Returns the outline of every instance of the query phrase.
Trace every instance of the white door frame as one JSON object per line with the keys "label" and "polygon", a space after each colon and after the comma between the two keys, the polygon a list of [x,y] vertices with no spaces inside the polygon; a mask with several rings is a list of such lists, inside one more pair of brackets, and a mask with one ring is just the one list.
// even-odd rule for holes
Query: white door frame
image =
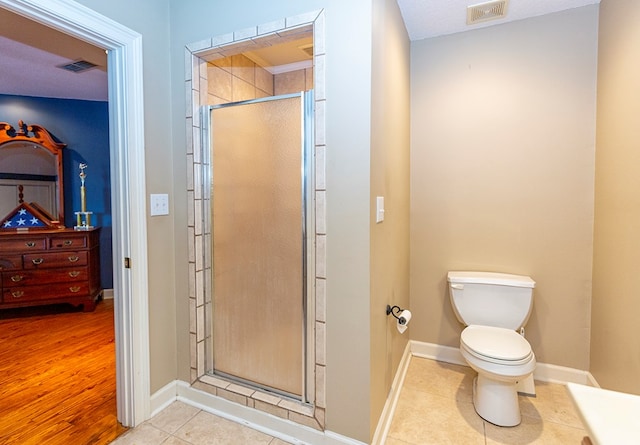
{"label": "white door frame", "polygon": [[[111,190],[114,272],[117,409],[118,420],[125,426],[137,426],[150,416],[150,386],[148,312],[148,288],[145,185],[142,36],[110,19],[72,0],[0,0],[0,6],[32,20],[108,50],[109,108],[109,124],[111,171]],[[125,268],[124,258],[131,258],[131,269]]]}

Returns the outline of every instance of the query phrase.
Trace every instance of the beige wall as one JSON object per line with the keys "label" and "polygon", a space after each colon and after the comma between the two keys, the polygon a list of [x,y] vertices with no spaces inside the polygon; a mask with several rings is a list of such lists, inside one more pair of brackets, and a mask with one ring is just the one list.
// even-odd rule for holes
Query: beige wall
{"label": "beige wall", "polygon": [[[176,289],[180,289],[176,282],[176,268],[181,269],[181,257],[175,254],[183,249],[186,255],[186,244],[176,243],[176,231],[175,216],[180,210],[182,199],[172,192],[183,181],[186,173],[178,174],[180,165],[174,165],[171,122],[171,92],[170,88],[171,74],[168,69],[156,69],[170,66],[170,54],[167,50],[171,45],[169,37],[169,0],[140,0],[132,3],[127,0],[115,0],[108,3],[100,0],[76,0],[80,3],[143,35],[142,43],[145,125],[144,132],[146,172],[133,172],[145,176],[147,193],[167,193],[170,197],[170,216],[147,218],[149,296],[150,376],[152,393],[176,378]],[[135,274],[136,258],[132,258],[133,269]],[[141,131],[135,127],[130,131]],[[186,262],[184,266],[186,277]]]}
{"label": "beige wall", "polygon": [[326,278],[326,378],[327,428],[366,443],[370,436],[371,425],[370,414],[371,395],[370,390],[370,239],[369,230],[370,208],[371,92],[371,44],[372,37],[371,2],[367,0],[350,1],[332,0],[326,3],[326,147]]}
{"label": "beige wall", "polygon": [[589,362],[595,127],[595,97],[598,6],[594,5],[516,22],[412,43],[411,62],[411,275],[412,340],[458,347],[461,328],[451,309],[446,284],[447,270],[486,270],[529,275],[537,282],[533,312],[525,332],[539,361],[586,370]]}
{"label": "beige wall", "polygon": [[637,56],[640,50],[640,3],[635,0],[602,0],[600,7],[598,79],[597,138],[592,323],[591,372],[601,386],[611,389],[640,394],[640,326],[639,322],[640,306],[639,290],[640,282],[640,152],[638,148],[640,141],[640,62]]}
{"label": "beige wall", "polygon": [[[369,218],[371,243],[370,327],[371,380],[370,384],[371,402],[371,434],[373,434],[404,350],[410,337],[413,325],[402,335],[398,334],[394,317],[386,316],[386,304],[409,308],[409,83],[410,50],[409,41],[396,0],[376,0],[374,4],[373,26],[375,30],[373,44],[372,75],[371,185]],[[385,200],[385,220],[381,223],[375,223],[376,196],[383,196]]]}

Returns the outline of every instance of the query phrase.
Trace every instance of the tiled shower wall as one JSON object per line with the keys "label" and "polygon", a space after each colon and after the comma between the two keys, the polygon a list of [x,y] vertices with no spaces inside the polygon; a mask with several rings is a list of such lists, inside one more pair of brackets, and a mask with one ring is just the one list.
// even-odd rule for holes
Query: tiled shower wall
{"label": "tiled shower wall", "polygon": [[255,99],[274,95],[273,76],[270,72],[259,66],[242,54],[239,54],[209,62],[207,66],[208,96],[208,105],[213,105]]}
{"label": "tiled shower wall", "polygon": [[[193,387],[237,403],[266,412],[320,430],[324,430],[325,414],[325,298],[326,228],[325,219],[325,136],[324,130],[325,84],[324,15],[322,11],[292,17],[191,44],[185,50],[187,107],[186,126],[187,136],[188,198],[189,280],[191,382]],[[315,260],[309,269],[315,271],[315,287],[309,290],[313,317],[307,332],[313,338],[314,366],[308,371],[313,375],[314,399],[309,403],[298,402],[208,375],[205,350],[210,347],[211,299],[206,290],[211,288],[210,227],[205,209],[210,208],[207,195],[206,172],[210,167],[202,151],[199,110],[201,105],[223,103],[307,90],[311,84],[314,88],[315,128],[313,189],[314,193]],[[273,76],[240,53],[251,48],[297,39],[312,32],[314,41],[314,68]]]}
{"label": "tiled shower wall", "polygon": [[280,95],[309,90],[313,88],[313,68],[308,68],[306,69],[287,72],[274,75],[274,95]]}
{"label": "tiled shower wall", "polygon": [[271,96],[307,91],[313,88],[313,68],[303,69],[281,73],[274,75],[242,54],[238,54],[209,62],[207,66],[207,78],[208,82],[207,97],[207,105],[213,105],[255,99]]}

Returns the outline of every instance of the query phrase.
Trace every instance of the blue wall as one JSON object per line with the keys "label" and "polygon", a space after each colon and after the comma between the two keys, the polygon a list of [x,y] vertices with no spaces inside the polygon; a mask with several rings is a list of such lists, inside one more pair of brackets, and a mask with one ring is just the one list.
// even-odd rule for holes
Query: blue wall
{"label": "blue wall", "polygon": [[80,192],[79,163],[87,163],[85,186],[87,197],[87,210],[93,212],[92,225],[101,227],[101,245],[100,249],[101,271],[101,283],[103,288],[113,288],[112,232],[110,189],[110,164],[108,103],[104,102],[5,95],[0,94],[0,122],[6,122],[16,128],[20,119],[27,125],[36,124],[43,126],[62,142],[68,144],[63,153],[64,173],[65,227],[72,227],[76,224],[74,212],[80,210]]}

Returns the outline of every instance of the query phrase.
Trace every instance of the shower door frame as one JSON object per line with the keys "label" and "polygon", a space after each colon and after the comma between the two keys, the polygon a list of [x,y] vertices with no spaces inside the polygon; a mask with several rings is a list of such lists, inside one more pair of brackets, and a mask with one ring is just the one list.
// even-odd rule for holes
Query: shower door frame
{"label": "shower door frame", "polygon": [[[253,387],[293,399],[306,404],[314,402],[314,376],[309,370],[314,369],[315,343],[313,332],[315,318],[311,312],[314,307],[315,272],[314,267],[315,262],[314,235],[315,231],[314,192],[315,184],[313,160],[314,146],[314,89],[303,92],[264,97],[256,99],[204,106],[200,110],[202,152],[203,170],[203,183],[204,195],[211,198],[204,201],[203,220],[205,233],[209,235],[208,241],[204,243],[205,269],[210,271],[204,282],[205,308],[205,374],[220,376],[230,380],[234,380],[245,386]],[[293,98],[300,97],[301,125],[301,225],[302,247],[302,323],[301,327],[302,343],[302,380],[300,397],[274,388],[223,373],[215,373],[213,327],[213,248],[213,224],[212,220],[213,202],[213,179],[211,114],[212,110]]]}

